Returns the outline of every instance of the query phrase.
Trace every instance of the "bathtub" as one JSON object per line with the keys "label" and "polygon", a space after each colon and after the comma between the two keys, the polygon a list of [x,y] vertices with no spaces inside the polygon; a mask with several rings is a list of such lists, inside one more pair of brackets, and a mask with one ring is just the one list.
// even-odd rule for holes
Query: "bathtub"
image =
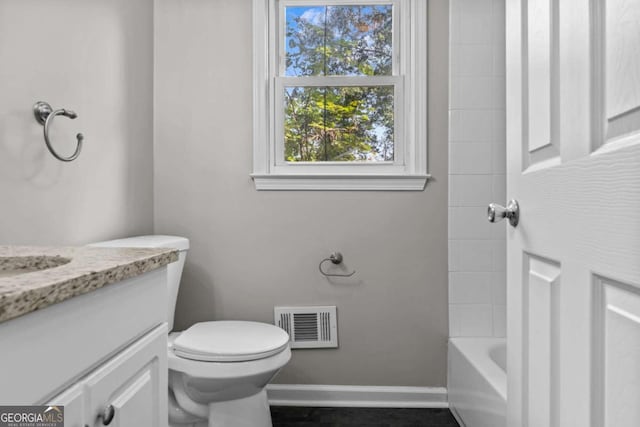
{"label": "bathtub", "polygon": [[506,364],[506,340],[499,338],[451,338],[448,347],[448,397],[450,409],[462,427],[506,427],[506,407],[507,387]]}

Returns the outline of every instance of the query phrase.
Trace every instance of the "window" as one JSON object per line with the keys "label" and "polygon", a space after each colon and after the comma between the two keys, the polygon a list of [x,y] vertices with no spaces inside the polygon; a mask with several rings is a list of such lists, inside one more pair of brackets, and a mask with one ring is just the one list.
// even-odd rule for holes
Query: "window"
{"label": "window", "polygon": [[426,170],[427,99],[426,50],[426,0],[254,0],[254,181],[258,190],[422,190],[428,178]]}

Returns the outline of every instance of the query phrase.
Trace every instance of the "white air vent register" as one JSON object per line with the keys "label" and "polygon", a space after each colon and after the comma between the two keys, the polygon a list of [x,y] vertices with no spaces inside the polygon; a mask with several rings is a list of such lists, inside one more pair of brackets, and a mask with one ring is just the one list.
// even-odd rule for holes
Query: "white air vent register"
{"label": "white air vent register", "polygon": [[274,307],[274,317],[275,325],[285,330],[290,336],[291,348],[338,348],[337,333],[337,329],[336,306],[318,306],[316,307]]}

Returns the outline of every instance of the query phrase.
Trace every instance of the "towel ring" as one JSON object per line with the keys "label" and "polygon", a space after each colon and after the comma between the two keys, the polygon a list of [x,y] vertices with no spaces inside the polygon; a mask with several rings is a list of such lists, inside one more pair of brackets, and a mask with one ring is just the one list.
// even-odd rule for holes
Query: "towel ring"
{"label": "towel ring", "polygon": [[329,261],[335,265],[341,264],[343,260],[343,255],[339,252],[333,252],[329,257],[322,260],[318,266],[319,270],[324,276],[329,277],[349,277],[353,276],[356,272],[355,270],[350,273],[342,274],[332,273],[328,273],[324,271],[322,267],[325,262]]}
{"label": "towel ring", "polygon": [[58,154],[52,146],[49,136],[49,129],[55,117],[61,115],[73,119],[77,118],[77,114],[73,111],[64,109],[60,109],[53,111],[49,103],[40,101],[35,104],[33,108],[35,118],[40,124],[44,126],[44,137],[47,147],[53,156],[59,160],[65,162],[69,162],[75,160],[79,155],[81,151],[84,138],[82,133],[77,133],[77,146],[75,151],[72,155],[65,157]]}

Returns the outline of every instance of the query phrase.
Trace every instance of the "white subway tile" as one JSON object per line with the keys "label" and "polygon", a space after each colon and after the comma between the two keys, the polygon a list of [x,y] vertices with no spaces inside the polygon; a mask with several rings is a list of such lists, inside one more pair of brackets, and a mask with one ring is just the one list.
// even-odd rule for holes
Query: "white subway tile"
{"label": "white subway tile", "polygon": [[491,273],[450,272],[449,275],[449,304],[491,304],[492,298],[493,274]]}
{"label": "white subway tile", "polygon": [[449,337],[459,337],[461,334],[461,323],[460,325],[461,316],[457,314],[456,306],[449,303]]}
{"label": "white subway tile", "polygon": [[492,305],[506,305],[506,272],[493,272],[492,275]]}
{"label": "white subway tile", "polygon": [[460,43],[461,23],[461,17],[463,5],[463,0],[450,0],[450,7],[449,5],[450,13],[450,26],[449,30],[450,34],[450,45],[454,45]]}
{"label": "white subway tile", "polygon": [[450,324],[452,332],[456,332],[454,336],[469,337],[488,337],[493,335],[493,313],[492,306],[487,304],[449,304],[450,314]]}
{"label": "white subway tile", "polygon": [[494,76],[492,84],[493,90],[493,108],[500,110],[500,109],[504,110],[506,107],[506,82],[504,74],[499,76]]}
{"label": "white subway tile", "polygon": [[494,44],[500,45],[500,44],[504,45],[506,38],[506,17],[505,0],[493,0],[492,11],[492,37]]}
{"label": "white subway tile", "polygon": [[494,134],[495,122],[495,113],[488,110],[452,110],[450,113],[450,141],[455,142],[490,142],[495,140]]}
{"label": "white subway tile", "polygon": [[448,271],[459,271],[459,261],[460,245],[460,241],[454,240],[448,240]]}
{"label": "white subway tile", "polygon": [[450,336],[489,336],[504,337],[506,333],[506,222],[491,224],[486,221],[486,205],[491,202],[506,204],[509,196],[506,191],[505,49],[505,0],[450,0],[451,68],[450,98],[449,217],[449,312]]}
{"label": "white subway tile", "polygon": [[493,224],[487,222],[486,207],[481,206],[477,207],[450,207],[451,217],[451,225],[449,238],[454,239],[479,240],[488,240],[492,238],[493,230]]}
{"label": "white subway tile", "polygon": [[451,207],[449,207],[448,212],[448,238],[451,239],[453,238],[453,220],[454,222],[453,216],[453,212]]}
{"label": "white subway tile", "polygon": [[491,144],[492,148],[492,152],[491,171],[494,174],[506,174],[506,143],[503,141],[495,141]]}
{"label": "white subway tile", "polygon": [[493,177],[490,175],[451,175],[449,181],[449,192],[450,190],[449,206],[486,206],[493,198]]}
{"label": "white subway tile", "polygon": [[491,272],[493,268],[493,252],[491,249],[491,242],[486,240],[450,240],[450,272]]}
{"label": "white subway tile", "polygon": [[459,13],[466,15],[472,15],[492,13],[493,4],[493,0],[457,0],[460,8]]}
{"label": "white subway tile", "polygon": [[465,3],[461,10],[462,10],[460,17],[459,41],[462,43],[488,43],[492,42],[494,36],[492,26],[494,19],[492,12],[491,0],[469,0],[464,2]]}
{"label": "white subway tile", "polygon": [[493,44],[457,44],[451,46],[450,54],[451,56],[451,74],[455,76],[477,76],[484,75],[486,76],[493,75],[494,63],[493,52],[494,48]]}
{"label": "white subway tile", "polygon": [[492,270],[495,272],[502,272],[506,271],[506,241],[504,238],[499,240],[493,240],[492,243],[493,253]]}
{"label": "white subway tile", "polygon": [[496,76],[505,76],[506,72],[506,48],[503,42],[502,44],[494,44],[492,52],[493,65],[492,68],[492,74]]}
{"label": "white subway tile", "polygon": [[506,315],[506,305],[500,305],[498,306],[493,306],[493,336],[502,338],[506,336],[506,322],[507,324]]}
{"label": "white subway tile", "polygon": [[492,237],[490,237],[494,240],[500,240],[504,241],[506,240],[507,232],[507,228],[510,227],[510,226],[506,220],[504,220],[499,223],[493,224],[492,231]]}
{"label": "white subway tile", "polygon": [[499,110],[493,110],[493,128],[492,133],[494,141],[501,143],[504,143],[506,140],[506,111],[503,109]]}
{"label": "white subway tile", "polygon": [[451,79],[451,109],[492,109],[495,105],[496,92],[494,88],[495,81],[495,77],[487,76],[453,76]]}
{"label": "white subway tile", "polygon": [[454,143],[450,143],[449,164],[449,174],[492,174],[492,165],[495,161],[493,151],[493,143]]}
{"label": "white subway tile", "polygon": [[502,174],[497,174],[491,176],[492,185],[491,183],[492,191],[491,200],[495,203],[503,204],[507,202],[506,185],[506,175]]}

